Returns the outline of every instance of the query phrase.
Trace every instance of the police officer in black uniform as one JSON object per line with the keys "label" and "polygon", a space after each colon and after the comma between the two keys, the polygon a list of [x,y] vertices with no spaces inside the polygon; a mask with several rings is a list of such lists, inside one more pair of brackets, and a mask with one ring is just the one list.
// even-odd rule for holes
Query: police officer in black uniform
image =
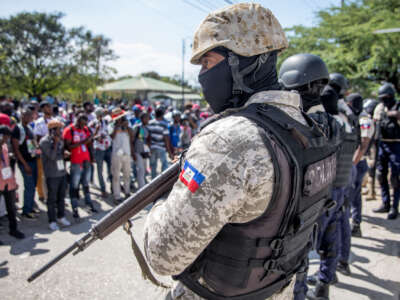
{"label": "police officer in black uniform", "polygon": [[[332,116],[325,112],[324,108],[321,103],[321,94],[328,82],[329,74],[327,67],[321,58],[315,55],[304,53],[291,56],[283,62],[279,73],[279,81],[284,90],[297,90],[301,95],[303,111],[316,122],[316,127],[323,132],[328,139],[331,147],[337,151],[344,135],[344,129]],[[315,293],[316,297],[326,297],[323,299],[328,299],[329,293],[329,283],[335,280],[335,274],[336,264],[335,255],[337,251],[337,237],[336,226],[337,214],[343,202],[343,197],[337,197],[339,193],[332,193],[333,200],[339,204],[321,217],[318,242],[316,241],[321,254],[321,263],[324,282],[318,283],[317,290]],[[307,265],[302,271],[298,273],[294,293],[294,300],[304,300],[307,293],[307,286],[305,280],[307,269]],[[334,90],[329,92],[330,101],[337,104],[338,96]],[[322,254],[324,253],[329,253],[332,257]]]}
{"label": "police officer in black uniform", "polygon": [[[383,202],[381,206],[373,211],[377,213],[388,213],[388,219],[396,219],[398,215],[398,209],[400,194],[400,127],[399,123],[400,117],[400,103],[395,100],[395,89],[391,84],[385,83],[379,88],[378,97],[383,106],[378,111],[378,106],[375,112],[374,119],[378,119],[380,126],[380,139],[378,151],[377,174],[378,180],[381,186],[382,202]],[[392,205],[390,198],[389,184],[387,179],[389,167],[391,168],[391,175],[390,182],[394,191]]]}

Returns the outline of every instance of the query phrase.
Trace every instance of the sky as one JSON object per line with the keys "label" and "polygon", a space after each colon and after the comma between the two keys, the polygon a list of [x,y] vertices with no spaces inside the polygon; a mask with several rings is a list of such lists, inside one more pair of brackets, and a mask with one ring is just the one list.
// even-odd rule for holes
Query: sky
{"label": "sky", "polygon": [[[196,28],[210,11],[227,6],[227,2],[239,3],[237,0],[111,0],[0,0],[0,17],[8,17],[23,11],[56,12],[63,12],[66,16],[61,20],[67,28],[83,26],[95,33],[104,35],[112,40],[112,47],[119,58],[108,65],[116,69],[118,73],[113,76],[137,75],[143,72],[155,71],[162,75],[173,76],[182,72],[182,45],[185,44],[184,67],[185,79],[195,85],[199,67],[190,64],[191,43]],[[340,4],[340,0],[266,0],[262,1],[253,1],[261,4],[271,10],[284,28],[295,25],[311,26],[316,23],[315,12],[322,8]]]}

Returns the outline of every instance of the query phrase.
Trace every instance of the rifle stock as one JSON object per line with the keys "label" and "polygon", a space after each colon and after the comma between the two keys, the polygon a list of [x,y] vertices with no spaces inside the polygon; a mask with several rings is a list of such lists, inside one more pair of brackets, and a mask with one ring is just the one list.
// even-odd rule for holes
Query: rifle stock
{"label": "rifle stock", "polygon": [[91,244],[98,239],[103,239],[138,213],[149,204],[155,201],[171,190],[179,175],[180,169],[179,162],[176,162],[155,178],[148,184],[143,187],[111,211],[95,224],[84,236],[62,252],[57,256],[31,275],[26,281],[31,282],[34,280],[71,252],[75,255],[84,250]]}

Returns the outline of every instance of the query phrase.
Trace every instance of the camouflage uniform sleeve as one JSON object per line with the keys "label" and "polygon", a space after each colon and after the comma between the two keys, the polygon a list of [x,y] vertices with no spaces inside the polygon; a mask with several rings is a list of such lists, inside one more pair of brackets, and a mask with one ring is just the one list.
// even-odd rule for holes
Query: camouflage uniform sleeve
{"label": "camouflage uniform sleeve", "polygon": [[367,138],[371,139],[372,138],[374,134],[375,128],[374,124],[372,120],[369,116],[364,116],[360,118],[359,122],[360,126],[361,138]]}
{"label": "camouflage uniform sleeve", "polygon": [[186,156],[186,160],[206,177],[193,194],[182,181],[178,180],[175,185],[167,200],[154,206],[147,218],[145,226],[145,252],[149,263],[156,272],[162,275],[170,275],[179,274],[196,259],[227,222],[247,222],[259,216],[266,208],[272,192],[272,184],[274,176],[269,154],[262,141],[257,128],[246,119],[237,117],[219,121],[212,124],[200,133],[194,140]]}

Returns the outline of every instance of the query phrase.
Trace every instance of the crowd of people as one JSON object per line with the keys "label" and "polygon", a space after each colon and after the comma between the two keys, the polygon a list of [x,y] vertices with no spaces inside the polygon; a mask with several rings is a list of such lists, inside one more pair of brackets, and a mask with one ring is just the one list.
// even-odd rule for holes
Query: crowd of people
{"label": "crowd of people", "polygon": [[[173,159],[189,146],[193,135],[198,133],[200,122],[208,117],[208,112],[201,111],[199,105],[189,103],[184,106],[183,112],[158,102],[153,106],[144,106],[137,100],[130,107],[122,101],[113,101],[103,105],[86,102],[81,106],[74,104],[69,107],[67,102],[30,100],[22,103],[3,96],[0,100],[0,142],[2,147],[0,185],[0,201],[4,201],[9,221],[9,234],[21,240],[25,235],[17,229],[17,199],[22,198],[22,208],[21,217],[30,220],[35,220],[40,212],[36,200],[46,203],[49,227],[53,231],[72,224],[65,216],[65,198],[70,197],[73,218],[78,221],[80,217],[79,212],[80,188],[82,187],[85,206],[90,213],[99,212],[91,199],[90,187],[93,183],[96,175],[102,199],[112,199],[112,204],[119,204],[135,190],[144,186],[149,179],[157,176],[160,170],[164,171],[169,166],[169,161]],[[18,168],[23,178],[23,194],[19,198],[15,173]],[[105,182],[110,181],[110,190]]]}

